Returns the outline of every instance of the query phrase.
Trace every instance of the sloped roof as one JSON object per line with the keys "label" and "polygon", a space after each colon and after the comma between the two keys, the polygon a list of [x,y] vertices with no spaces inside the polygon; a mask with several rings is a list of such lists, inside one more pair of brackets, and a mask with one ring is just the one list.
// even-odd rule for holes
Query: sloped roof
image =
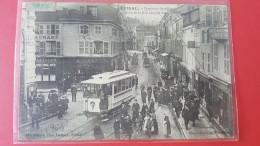
{"label": "sloped roof", "polygon": [[84,13],[78,10],[74,9],[68,9],[58,10],[51,12],[36,12],[36,22],[43,21],[43,22],[54,21],[67,21],[71,22],[76,21],[109,21],[115,24],[120,25],[121,23],[121,21],[118,14],[119,13],[117,9],[113,8],[112,6],[106,5],[97,4],[97,17],[92,15],[88,13]]}

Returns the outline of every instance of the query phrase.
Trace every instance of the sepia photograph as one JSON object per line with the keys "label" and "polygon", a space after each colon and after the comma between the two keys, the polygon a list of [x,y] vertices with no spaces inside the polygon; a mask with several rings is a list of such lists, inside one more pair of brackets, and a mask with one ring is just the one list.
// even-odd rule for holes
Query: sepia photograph
{"label": "sepia photograph", "polygon": [[232,66],[230,60],[232,60],[232,43],[230,43],[228,10],[226,5],[160,4],[91,3],[49,2],[23,2],[21,10],[20,40],[18,49],[19,55],[19,97],[17,97],[18,127],[18,140],[33,141],[59,141],[131,140],[166,140],[232,139],[236,133],[234,129],[234,109],[232,91]]}

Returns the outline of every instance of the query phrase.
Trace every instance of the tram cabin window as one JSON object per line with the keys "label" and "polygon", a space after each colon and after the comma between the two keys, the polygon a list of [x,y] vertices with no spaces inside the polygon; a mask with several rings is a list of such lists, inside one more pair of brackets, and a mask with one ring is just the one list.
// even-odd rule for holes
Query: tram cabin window
{"label": "tram cabin window", "polygon": [[105,88],[106,90],[105,89],[106,93],[104,94],[108,95],[112,95],[112,84],[110,83],[108,84],[107,84]]}
{"label": "tram cabin window", "polygon": [[122,83],[122,91],[124,91],[126,89],[125,84],[125,79],[123,79],[121,83]]}
{"label": "tram cabin window", "polygon": [[119,93],[117,92],[118,86],[118,82],[114,82],[114,94]]}
{"label": "tram cabin window", "polygon": [[121,85],[121,81],[122,80],[118,81],[118,93],[122,91],[121,88],[122,90]]}
{"label": "tram cabin window", "polygon": [[132,81],[132,88],[135,84],[135,78],[133,76]]}

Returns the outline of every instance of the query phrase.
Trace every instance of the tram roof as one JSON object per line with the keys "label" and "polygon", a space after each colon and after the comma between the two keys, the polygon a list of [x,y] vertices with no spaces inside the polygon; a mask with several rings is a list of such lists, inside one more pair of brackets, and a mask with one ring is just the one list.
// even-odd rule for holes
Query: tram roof
{"label": "tram roof", "polygon": [[93,75],[91,79],[83,81],[80,83],[87,84],[106,84],[116,81],[131,77],[135,75],[136,74],[131,73],[128,71],[121,70],[117,70],[112,72],[107,72],[95,75]]}

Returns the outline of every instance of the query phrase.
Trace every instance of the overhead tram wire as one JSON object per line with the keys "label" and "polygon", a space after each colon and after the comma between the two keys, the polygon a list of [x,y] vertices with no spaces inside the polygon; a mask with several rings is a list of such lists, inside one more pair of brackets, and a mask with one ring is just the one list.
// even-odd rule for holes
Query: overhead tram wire
{"label": "overhead tram wire", "polygon": [[[177,32],[171,25],[173,24],[173,22],[169,23],[172,24],[168,26],[171,26],[169,27],[173,29],[177,37],[183,42],[186,47],[187,49],[188,47],[188,49],[194,58],[195,58],[196,62],[198,62],[199,65],[205,73],[207,73],[203,67],[194,54],[190,49],[183,39],[181,37]],[[182,18],[177,19],[179,20]]]}

